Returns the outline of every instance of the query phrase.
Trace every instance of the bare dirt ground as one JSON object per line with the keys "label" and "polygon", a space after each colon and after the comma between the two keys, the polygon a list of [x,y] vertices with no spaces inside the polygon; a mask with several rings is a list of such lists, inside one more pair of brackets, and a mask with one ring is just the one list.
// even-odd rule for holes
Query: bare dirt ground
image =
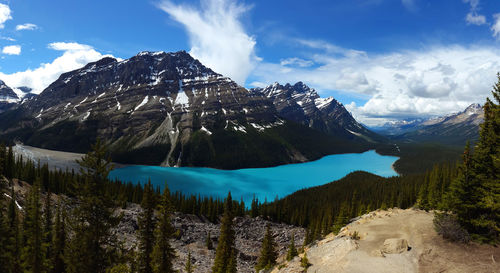
{"label": "bare dirt ground", "polygon": [[[487,245],[479,245],[474,243],[466,245],[446,241],[435,232],[432,221],[434,216],[432,212],[410,209],[406,210],[396,209],[390,209],[386,211],[377,211],[364,215],[344,228],[337,236],[330,235],[307,250],[307,256],[311,265],[307,272],[426,272],[500,272],[500,248]],[[408,250],[398,254],[386,254],[381,251],[385,240],[390,238],[399,239],[405,239],[408,243]],[[303,268],[300,267],[300,259],[296,258],[280,269],[276,269],[272,272],[302,272]],[[355,241],[349,236],[357,231],[361,239]]]}

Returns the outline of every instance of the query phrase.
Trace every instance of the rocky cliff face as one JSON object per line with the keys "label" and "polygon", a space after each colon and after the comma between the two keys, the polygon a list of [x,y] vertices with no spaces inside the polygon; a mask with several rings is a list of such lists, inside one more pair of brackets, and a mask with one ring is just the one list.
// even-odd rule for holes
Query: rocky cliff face
{"label": "rocky cliff face", "polygon": [[[75,152],[85,152],[96,139],[101,138],[110,146],[114,160],[119,162],[171,166],[206,166],[226,168],[254,167],[304,161],[335,152],[362,151],[364,146],[354,142],[347,145],[337,145],[341,142],[350,140],[341,136],[332,139],[320,134],[314,140],[310,137],[319,133],[302,126],[282,119],[275,106],[264,93],[251,92],[203,65],[184,51],[174,53],[156,52],[142,52],[132,58],[120,61],[109,57],[87,65],[80,69],[63,74],[38,96],[25,101],[15,109],[0,115],[0,128],[4,135],[37,147]],[[337,150],[320,146],[311,152],[306,146],[307,142],[324,142],[326,147],[336,146]],[[328,108],[330,104],[323,102],[321,108]]]}
{"label": "rocky cliff face", "polygon": [[281,117],[291,120],[331,135],[338,135],[354,139],[359,138],[372,141],[381,138],[356,121],[343,105],[332,97],[326,98],[321,98],[315,90],[300,82],[299,82],[293,85],[289,84],[282,85],[275,83],[264,88],[256,88],[252,89],[253,92],[260,93],[271,99]]}
{"label": "rocky cliff face", "polygon": [[16,93],[8,86],[2,81],[0,79],[0,113],[9,109],[15,105],[19,100],[19,99]]}

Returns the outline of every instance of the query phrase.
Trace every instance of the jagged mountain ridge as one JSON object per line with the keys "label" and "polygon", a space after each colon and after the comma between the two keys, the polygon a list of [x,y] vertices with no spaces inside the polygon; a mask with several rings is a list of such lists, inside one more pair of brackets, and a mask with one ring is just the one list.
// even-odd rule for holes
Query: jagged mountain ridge
{"label": "jagged mountain ridge", "polygon": [[7,84],[0,79],[0,113],[10,109],[20,103],[23,103],[23,101],[28,100],[36,96],[36,94],[31,93],[31,88],[26,87],[22,87],[12,88],[6,85]]}
{"label": "jagged mountain ridge", "polygon": [[474,103],[467,107],[464,111],[446,116],[417,120],[412,122],[389,124],[381,133],[389,134],[391,139],[406,142],[435,142],[447,145],[463,146],[467,140],[473,141],[477,140],[479,136],[479,125],[484,121],[484,110],[480,104]]}
{"label": "jagged mountain ridge", "polygon": [[0,79],[0,113],[9,109],[18,103],[19,99],[18,95],[15,93],[13,89],[8,86],[2,81]]}
{"label": "jagged mountain ridge", "polygon": [[85,152],[97,138],[103,139],[110,147],[114,158],[117,162],[171,166],[205,166],[225,168],[254,167],[305,161],[329,154],[341,152],[359,152],[367,149],[367,144],[339,137],[330,137],[290,121],[282,119],[271,101],[265,96],[257,92],[250,92],[229,79],[204,66],[184,51],[174,53],[156,52],[142,52],[132,58],[121,61],[107,57],[76,70],[63,74],[38,96],[23,103],[17,107],[0,115],[0,128],[6,138],[17,139],[32,146],[74,152]]}
{"label": "jagged mountain ridge", "polygon": [[349,138],[362,138],[369,141],[381,140],[380,136],[375,134],[356,121],[343,105],[332,97],[325,98],[321,98],[317,92],[300,81],[293,85],[289,84],[282,85],[277,82],[264,88],[255,88],[251,91],[264,94],[267,97],[272,100],[279,114],[285,119],[292,120],[296,122],[331,135],[339,135]]}

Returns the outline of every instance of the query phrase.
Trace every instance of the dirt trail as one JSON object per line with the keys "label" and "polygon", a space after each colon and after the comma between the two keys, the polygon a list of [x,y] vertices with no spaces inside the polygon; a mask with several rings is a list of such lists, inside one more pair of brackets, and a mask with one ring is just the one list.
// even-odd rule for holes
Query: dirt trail
{"label": "dirt trail", "polygon": [[[336,236],[331,235],[307,250],[308,259],[312,265],[307,272],[382,272],[386,273],[399,272],[500,272],[500,249],[492,246],[472,244],[466,245],[452,243],[444,240],[435,232],[432,221],[434,213],[410,209],[406,210],[390,209],[386,211],[376,211],[362,216],[347,226]],[[386,254],[381,251],[385,240],[390,238],[405,239],[408,243],[408,250],[398,254]],[[272,272],[301,272],[299,257],[287,264],[287,266]],[[352,240],[349,235],[356,231],[360,234],[360,240]]]}

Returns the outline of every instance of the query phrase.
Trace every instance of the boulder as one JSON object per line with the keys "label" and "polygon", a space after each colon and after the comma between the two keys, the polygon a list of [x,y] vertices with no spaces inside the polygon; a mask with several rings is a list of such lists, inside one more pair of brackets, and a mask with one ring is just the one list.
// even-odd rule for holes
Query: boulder
{"label": "boulder", "polygon": [[408,243],[406,239],[396,238],[385,239],[382,250],[382,253],[389,254],[400,254],[404,252],[408,251]]}

